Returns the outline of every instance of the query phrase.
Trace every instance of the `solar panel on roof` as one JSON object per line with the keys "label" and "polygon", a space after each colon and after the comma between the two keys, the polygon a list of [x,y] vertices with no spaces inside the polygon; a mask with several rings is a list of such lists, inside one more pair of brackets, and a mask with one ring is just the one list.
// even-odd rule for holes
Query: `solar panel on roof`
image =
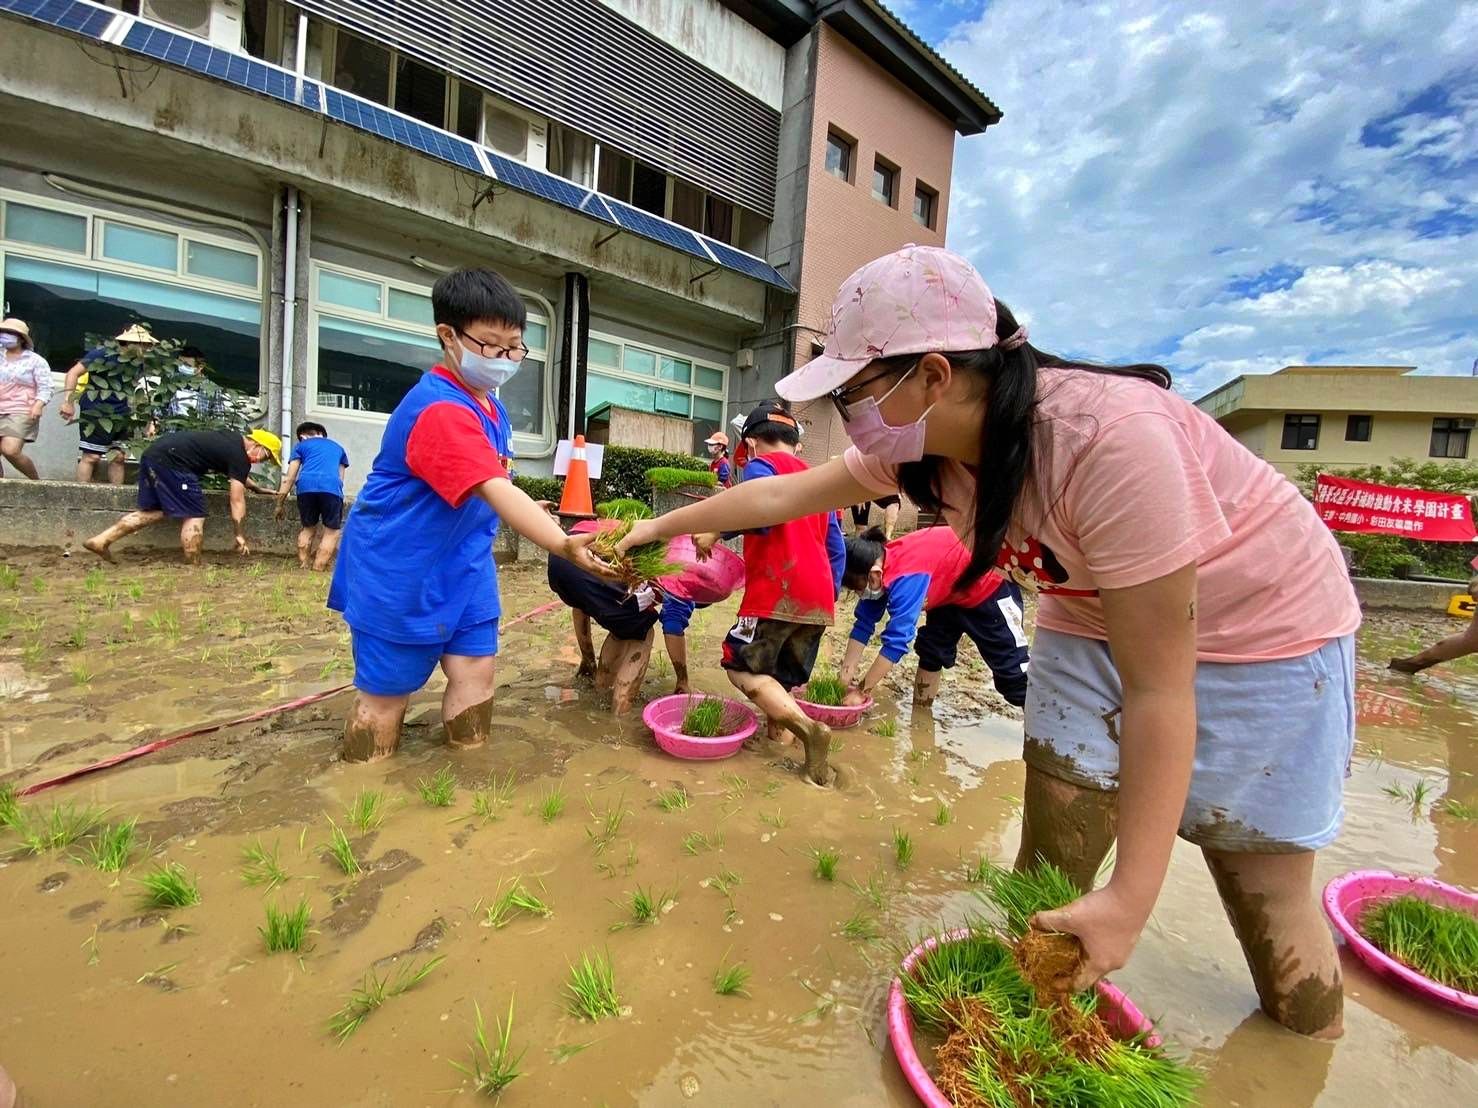
{"label": "solar panel on roof", "polygon": [[64,30],[98,39],[114,18],[115,13],[77,0],[0,0],[0,9],[33,18]]}
{"label": "solar panel on roof", "polygon": [[615,222],[603,205],[585,207],[590,191],[563,178],[530,167],[484,148],[484,152],[499,181],[521,191],[527,192],[565,207],[582,211],[596,218],[611,222]]}
{"label": "solar panel on roof", "polygon": [[722,265],[758,279],[785,288],[791,287],[782,275],[772,266],[758,258],[734,249],[719,241],[705,237],[704,242]]}
{"label": "solar panel on roof", "polygon": [[605,202],[614,214],[618,224],[627,229],[708,261],[710,257],[692,232],[623,202],[606,197]]}
{"label": "solar panel on roof", "polygon": [[346,95],[327,86],[324,90],[325,105],[324,110],[329,117],[471,171],[481,172],[481,164],[471,143],[373,104]]}

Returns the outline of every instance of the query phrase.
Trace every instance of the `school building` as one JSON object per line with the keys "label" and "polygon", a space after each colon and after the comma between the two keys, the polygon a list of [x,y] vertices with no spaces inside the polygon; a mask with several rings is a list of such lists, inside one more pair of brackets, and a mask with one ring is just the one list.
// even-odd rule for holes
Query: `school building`
{"label": "school building", "polygon": [[[8,122],[0,175],[0,296],[6,314],[24,319],[58,376],[84,352],[88,335],[113,335],[133,321],[202,348],[218,381],[260,395],[273,429],[316,418],[351,452],[351,491],[364,477],[389,413],[420,372],[437,361],[428,290],[438,275],[459,264],[487,264],[506,273],[530,304],[529,359],[501,395],[512,417],[520,472],[548,473],[556,441],[617,410],[647,416],[655,438],[690,448],[771,390],[819,342],[839,280],[861,262],[909,242],[943,243],[955,136],[979,134],[1001,114],[877,0],[111,0],[0,0],[7,63],[0,67],[0,115]],[[47,478],[70,475],[78,432],[60,421],[54,401],[32,453]],[[815,459],[845,444],[818,410],[806,452]]]}
{"label": "school building", "polygon": [[1254,453],[1291,477],[1300,465],[1313,464],[1327,468],[1389,463],[1394,457],[1437,462],[1473,460],[1472,434],[1478,415],[1478,377],[1417,376],[1411,366],[1318,366],[1294,365],[1271,374],[1240,376],[1195,401]]}

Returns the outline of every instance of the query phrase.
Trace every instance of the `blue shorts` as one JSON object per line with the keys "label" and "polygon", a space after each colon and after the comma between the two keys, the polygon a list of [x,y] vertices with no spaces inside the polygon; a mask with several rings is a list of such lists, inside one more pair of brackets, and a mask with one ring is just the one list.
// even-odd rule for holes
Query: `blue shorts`
{"label": "blue shorts", "polygon": [[333,493],[319,492],[298,492],[297,503],[301,525],[306,528],[313,527],[321,523],[326,530],[341,530],[343,515],[343,498]]}
{"label": "blue shorts", "polygon": [[146,458],[139,463],[138,508],[143,511],[162,511],[169,517],[182,519],[203,518],[207,515],[205,500],[199,478],[191,472],[176,470],[154,464]]}
{"label": "blue shorts", "polygon": [[441,643],[399,643],[351,628],[351,644],[355,670],[353,686],[364,692],[381,696],[402,696],[415,692],[424,686],[443,656],[485,657],[497,655],[499,621],[490,620],[457,631],[448,641]]}
{"label": "blue shorts", "polygon": [[[1197,728],[1194,768],[1178,833],[1188,841],[1217,852],[1286,853],[1322,848],[1335,839],[1343,819],[1342,793],[1354,746],[1354,637],[1348,634],[1298,658],[1242,663],[1198,662],[1195,677]],[[1036,770],[1088,789],[1117,791],[1122,691],[1106,642],[1038,628],[1032,650],[1025,716],[1025,762]]]}

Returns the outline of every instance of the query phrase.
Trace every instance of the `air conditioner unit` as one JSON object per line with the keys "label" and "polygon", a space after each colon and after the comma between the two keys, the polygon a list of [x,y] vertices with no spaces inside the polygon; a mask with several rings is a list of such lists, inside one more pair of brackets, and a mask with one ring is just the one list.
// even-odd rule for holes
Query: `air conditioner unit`
{"label": "air conditioner unit", "polygon": [[209,39],[212,19],[212,0],[142,0],[140,7],[140,16],[203,39]]}
{"label": "air conditioner unit", "polygon": [[543,119],[525,114],[490,96],[484,96],[482,138],[483,144],[493,151],[536,168],[544,169],[547,165],[548,124]]}

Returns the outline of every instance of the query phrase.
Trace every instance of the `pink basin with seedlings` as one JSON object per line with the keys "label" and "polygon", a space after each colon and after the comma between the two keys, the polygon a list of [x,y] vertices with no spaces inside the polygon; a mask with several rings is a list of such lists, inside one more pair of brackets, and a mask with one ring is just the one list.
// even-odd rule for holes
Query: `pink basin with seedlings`
{"label": "pink basin with seedlings", "polygon": [[1389,956],[1361,933],[1359,925],[1365,912],[1379,903],[1405,895],[1412,895],[1438,905],[1478,916],[1478,894],[1426,877],[1402,876],[1386,870],[1356,870],[1335,878],[1326,885],[1323,895],[1325,911],[1354,954],[1378,975],[1401,984],[1437,1004],[1470,1016],[1478,1016],[1478,996],[1441,984]]}
{"label": "pink basin with seedlings", "polygon": [[807,701],[803,697],[807,687],[802,686],[792,689],[792,695],[806,716],[833,728],[849,728],[855,726],[875,704],[873,698],[869,697],[862,704],[854,706],[844,706],[822,705]]}
{"label": "pink basin with seedlings", "polygon": [[676,757],[692,760],[710,760],[726,758],[736,753],[747,739],[757,731],[758,720],[753,710],[746,704],[727,698],[720,698],[724,704],[724,734],[711,738],[690,736],[682,733],[683,720],[690,708],[707,698],[700,694],[674,694],[651,701],[643,711],[643,721],[652,731],[660,748]]}
{"label": "pink basin with seedlings", "polygon": [[[953,1108],[953,1104],[938,1088],[919,1056],[914,1041],[914,1027],[905,997],[901,977],[892,979],[887,1006],[887,1019],[890,1042],[903,1072],[920,1101],[929,1108]],[[1097,1011],[1111,1033],[1122,1040],[1144,1035],[1146,1046],[1157,1047],[1163,1042],[1155,1032],[1153,1024],[1122,991],[1103,979],[1096,987],[1099,999]],[[965,940],[971,936],[971,930],[959,929],[926,939],[909,953],[901,964],[900,975],[911,974],[921,959],[940,945]]]}

